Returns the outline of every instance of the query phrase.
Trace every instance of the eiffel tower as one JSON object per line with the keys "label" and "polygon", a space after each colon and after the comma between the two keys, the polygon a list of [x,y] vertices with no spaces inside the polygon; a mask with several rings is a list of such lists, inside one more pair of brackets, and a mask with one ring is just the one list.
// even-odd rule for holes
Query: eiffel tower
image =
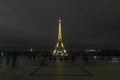
{"label": "eiffel tower", "polygon": [[59,18],[58,33],[58,37],[56,45],[54,50],[53,51],[53,55],[62,55],[63,56],[67,54],[66,51],[66,50],[63,44],[62,35],[61,23],[61,19]]}

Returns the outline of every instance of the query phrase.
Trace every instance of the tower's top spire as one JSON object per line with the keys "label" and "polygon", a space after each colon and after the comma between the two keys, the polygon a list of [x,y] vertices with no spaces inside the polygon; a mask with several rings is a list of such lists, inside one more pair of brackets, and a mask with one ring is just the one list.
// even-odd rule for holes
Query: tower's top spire
{"label": "tower's top spire", "polygon": [[59,23],[61,23],[61,17],[59,17]]}
{"label": "tower's top spire", "polygon": [[61,20],[61,17],[59,17],[59,20]]}

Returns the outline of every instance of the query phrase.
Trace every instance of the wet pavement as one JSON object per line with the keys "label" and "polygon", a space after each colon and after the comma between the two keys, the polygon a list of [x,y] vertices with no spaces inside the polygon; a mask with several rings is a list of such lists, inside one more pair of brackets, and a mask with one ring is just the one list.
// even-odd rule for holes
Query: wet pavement
{"label": "wet pavement", "polygon": [[[110,80],[114,79],[118,80],[120,79],[118,75],[119,71],[115,68],[118,68],[119,70],[120,64],[108,64],[100,63],[100,61],[98,65],[88,65],[84,64],[84,63],[81,59],[77,59],[76,62],[72,62],[71,60],[62,60],[62,61],[59,59],[53,60],[49,60],[47,59],[43,65],[42,63],[41,65],[40,60],[30,62],[28,58],[26,57],[18,57],[16,66],[14,67],[10,65],[12,64],[6,65],[5,58],[2,60],[2,64],[0,68],[0,80],[81,80],[96,80],[105,79],[105,78]],[[113,75],[110,72],[114,73],[116,75]],[[108,78],[111,76],[112,75],[112,78]],[[111,70],[112,68],[112,72]]]}

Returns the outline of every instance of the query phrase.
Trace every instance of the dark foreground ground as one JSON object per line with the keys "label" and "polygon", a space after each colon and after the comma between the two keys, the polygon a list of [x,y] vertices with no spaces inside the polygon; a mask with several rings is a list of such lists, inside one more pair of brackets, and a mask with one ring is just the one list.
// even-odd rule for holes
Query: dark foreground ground
{"label": "dark foreground ground", "polygon": [[77,58],[75,63],[70,60],[64,61],[66,60],[60,61],[59,59],[50,61],[48,58],[45,63],[45,65],[40,65],[40,59],[37,59],[37,61],[33,61],[30,63],[29,59],[25,56],[21,57],[20,55],[17,59],[17,62],[16,67],[12,67],[11,64],[7,65],[6,64],[5,58],[6,57],[2,58],[2,64],[0,66],[0,80],[120,80],[120,62],[118,59],[118,63],[112,64],[113,63],[109,63],[108,59],[102,60],[104,61],[98,60],[97,59],[97,63],[90,60],[90,62],[89,64],[85,64],[83,60],[81,58]]}

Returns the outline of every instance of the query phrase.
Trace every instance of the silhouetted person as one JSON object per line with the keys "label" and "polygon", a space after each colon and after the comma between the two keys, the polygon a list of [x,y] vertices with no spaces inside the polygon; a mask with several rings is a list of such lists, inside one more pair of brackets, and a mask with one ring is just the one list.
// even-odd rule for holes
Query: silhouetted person
{"label": "silhouetted person", "polygon": [[46,53],[45,55],[44,53],[43,57],[46,61],[47,58]]}
{"label": "silhouetted person", "polygon": [[86,65],[87,64],[89,63],[89,59],[87,54],[83,54],[83,59]]}
{"label": "silhouetted person", "polygon": [[64,59],[67,60],[68,60],[68,56],[65,56]]}
{"label": "silhouetted person", "polygon": [[32,55],[30,53],[29,58],[31,64],[32,61]]}
{"label": "silhouetted person", "polygon": [[6,53],[6,65],[10,65],[9,64],[11,60],[11,54],[7,52]]}
{"label": "silhouetted person", "polygon": [[47,65],[45,61],[45,58],[42,58],[40,62],[40,65],[43,66]]}
{"label": "silhouetted person", "polygon": [[49,60],[52,60],[52,55],[49,55]]}
{"label": "silhouetted person", "polygon": [[32,61],[32,52],[28,51],[27,54],[27,55],[31,64]]}
{"label": "silhouetted person", "polygon": [[0,68],[2,64],[2,57],[0,52]]}
{"label": "silhouetted person", "polygon": [[63,58],[61,56],[60,59],[61,63],[63,60]]}
{"label": "silhouetted person", "polygon": [[100,59],[101,59],[102,62],[104,59],[104,57],[102,55]]}
{"label": "silhouetted person", "polygon": [[71,59],[74,63],[76,60],[76,59],[75,55],[72,54],[71,57]]}
{"label": "silhouetted person", "polygon": [[33,57],[34,63],[36,60],[36,55],[34,53]]}
{"label": "silhouetted person", "polygon": [[2,61],[4,54],[3,50],[1,53],[0,51],[0,65],[2,65]]}
{"label": "silhouetted person", "polygon": [[56,60],[56,56],[53,56],[53,59]]}
{"label": "silhouetted person", "polygon": [[16,66],[15,63],[16,65],[17,56],[18,56],[15,50],[12,54],[12,66],[15,67]]}
{"label": "silhouetted person", "polygon": [[109,56],[108,59],[111,64],[112,61],[112,57]]}

